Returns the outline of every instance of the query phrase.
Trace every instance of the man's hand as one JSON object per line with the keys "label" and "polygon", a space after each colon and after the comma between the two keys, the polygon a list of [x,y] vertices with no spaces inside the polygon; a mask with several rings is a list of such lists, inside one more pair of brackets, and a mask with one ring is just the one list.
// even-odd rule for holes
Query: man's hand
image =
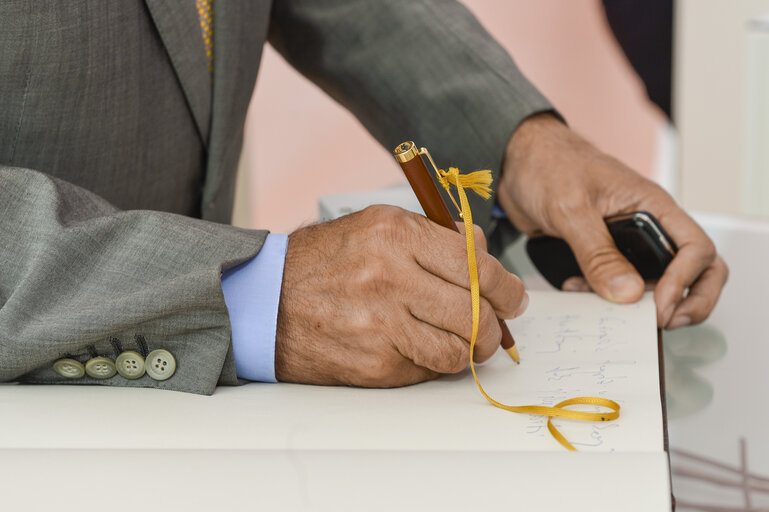
{"label": "man's hand", "polygon": [[593,289],[604,298],[617,302],[632,302],[639,299],[644,290],[644,283],[632,265],[618,252],[602,219],[610,215],[641,210],[649,211],[658,219],[680,250],[657,284],[655,291],[658,324],[669,329],[703,321],[714,308],[728,275],[727,266],[717,254],[713,243],[702,230],[674,201],[665,191],[616,160],[598,151],[551,115],[540,114],[525,121],[516,131],[508,144],[498,196],[499,203],[517,228],[529,235],[537,231],[565,239],[572,249],[587,280],[571,279],[564,283],[564,289],[577,290]]}
{"label": "man's hand", "polygon": [[[464,235],[448,230],[420,216],[395,207],[375,206],[333,221],[300,229],[289,236],[279,309],[276,345],[276,377],[281,381],[328,385],[332,384],[384,387],[402,386],[434,378],[443,373],[457,373],[468,365],[471,322],[469,283]],[[480,229],[475,229],[481,295],[480,324],[474,359],[479,362],[488,359],[498,348],[502,337],[496,316],[509,319],[524,312],[527,297],[522,282],[485,251],[485,240]]]}

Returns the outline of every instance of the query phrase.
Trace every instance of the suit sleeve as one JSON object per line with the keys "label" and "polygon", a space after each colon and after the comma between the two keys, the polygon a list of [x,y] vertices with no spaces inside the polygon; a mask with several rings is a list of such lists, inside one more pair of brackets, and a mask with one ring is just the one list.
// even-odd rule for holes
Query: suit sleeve
{"label": "suit sleeve", "polygon": [[[160,388],[210,395],[218,383],[234,385],[237,381],[232,351],[230,324],[221,286],[222,270],[247,260],[258,253],[267,233],[263,231],[250,231],[173,214],[150,211],[119,211],[101,198],[81,188],[36,171],[0,166],[0,263],[4,267],[0,273],[0,381],[43,383],[96,384]],[[54,361],[67,357],[82,362],[99,355],[114,360],[120,350],[150,351],[165,349],[175,357],[177,368],[172,378],[154,381],[147,375],[131,381],[119,375],[101,380],[88,377],[69,379],[52,370]]]}
{"label": "suit sleeve", "polygon": [[[464,170],[488,168],[498,177],[506,145],[516,127],[526,118],[538,112],[552,111],[552,106],[523,76],[504,49],[492,38],[466,8],[453,0],[274,0],[269,41],[291,64],[355,114],[376,139],[388,150],[408,139],[428,148],[441,166],[455,165]],[[489,232],[495,226],[491,214],[493,202],[475,199],[471,200],[474,220]]]}

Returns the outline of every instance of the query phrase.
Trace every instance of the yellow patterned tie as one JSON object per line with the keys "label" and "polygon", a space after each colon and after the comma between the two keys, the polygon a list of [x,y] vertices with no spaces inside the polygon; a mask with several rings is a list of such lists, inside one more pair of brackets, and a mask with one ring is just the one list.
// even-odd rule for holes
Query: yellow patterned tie
{"label": "yellow patterned tie", "polygon": [[210,73],[213,73],[213,33],[212,35],[213,29],[212,19],[213,13],[212,0],[196,0],[196,4],[204,45],[206,55],[208,59],[209,69]]}

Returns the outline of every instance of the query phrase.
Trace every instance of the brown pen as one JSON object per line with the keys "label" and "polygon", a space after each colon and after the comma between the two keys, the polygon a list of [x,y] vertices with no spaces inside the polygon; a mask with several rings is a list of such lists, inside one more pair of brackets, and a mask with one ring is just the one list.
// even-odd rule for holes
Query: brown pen
{"label": "brown pen", "polygon": [[[429,219],[444,227],[459,232],[458,228],[426,166],[421,156],[422,152],[427,155],[434,167],[435,165],[427,151],[423,147],[420,151],[413,142],[409,141],[401,144],[394,150],[394,154],[426,215]],[[520,357],[513,338],[504,320],[498,319],[502,333],[502,347],[516,363],[520,363]]]}

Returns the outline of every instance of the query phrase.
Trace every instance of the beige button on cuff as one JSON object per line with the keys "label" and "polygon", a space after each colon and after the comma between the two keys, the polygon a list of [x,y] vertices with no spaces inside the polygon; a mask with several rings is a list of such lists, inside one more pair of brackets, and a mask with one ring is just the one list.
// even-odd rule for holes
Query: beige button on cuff
{"label": "beige button on cuff", "polygon": [[152,351],[147,357],[146,362],[146,372],[152,379],[161,381],[169,378],[175,373],[176,365],[175,359],[171,353],[165,350],[160,349]]}
{"label": "beige button on cuff", "polygon": [[86,362],[85,369],[86,372],[90,377],[98,379],[107,379],[113,377],[116,373],[116,369],[115,364],[111,360],[104,357],[95,357]]}
{"label": "beige button on cuff", "polygon": [[72,379],[84,377],[85,369],[83,364],[76,360],[68,358],[64,358],[58,360],[53,363],[53,368],[56,373],[63,377]]}
{"label": "beige button on cuff", "polygon": [[117,371],[124,378],[133,380],[142,377],[145,373],[145,360],[140,354],[134,351],[123,351],[116,359],[115,363]]}

